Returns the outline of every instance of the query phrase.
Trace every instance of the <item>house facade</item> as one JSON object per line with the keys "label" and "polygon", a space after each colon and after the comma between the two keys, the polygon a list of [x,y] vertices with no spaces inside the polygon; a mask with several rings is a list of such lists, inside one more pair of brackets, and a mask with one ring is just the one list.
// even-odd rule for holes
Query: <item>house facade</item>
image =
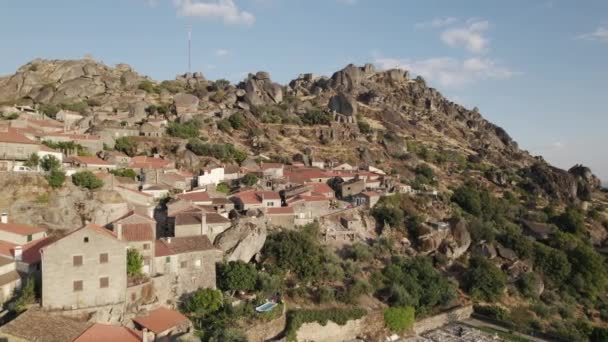
{"label": "house facade", "polygon": [[111,224],[112,229],[118,240],[126,242],[128,248],[132,248],[138,251],[143,258],[143,263],[142,272],[149,275],[154,273],[154,266],[156,231],[156,221],[149,217],[132,212],[130,214],[116,221]]}
{"label": "house facade", "polygon": [[89,224],[72,232],[42,249],[42,307],[46,309],[72,309],[87,308],[122,303],[125,299],[127,280],[126,262],[127,244],[121,241],[110,231],[102,227],[93,224]]}

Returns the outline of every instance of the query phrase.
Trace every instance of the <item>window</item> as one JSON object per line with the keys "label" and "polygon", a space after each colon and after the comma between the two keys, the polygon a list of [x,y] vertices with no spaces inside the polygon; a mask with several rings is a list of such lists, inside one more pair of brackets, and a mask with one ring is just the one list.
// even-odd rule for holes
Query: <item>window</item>
{"label": "window", "polygon": [[99,256],[99,260],[100,264],[104,264],[109,262],[109,258],[108,253],[101,253]]}
{"label": "window", "polygon": [[83,290],[83,282],[82,280],[78,280],[73,282],[73,292],[79,292]]}
{"label": "window", "polygon": [[84,237],[83,241],[84,243],[88,243],[89,242],[89,238],[88,237]]}
{"label": "window", "polygon": [[102,288],[108,288],[109,286],[109,278],[107,277],[103,277],[99,278],[99,287]]}
{"label": "window", "polygon": [[171,259],[168,255],[165,259],[165,263],[170,263]]}
{"label": "window", "polygon": [[27,242],[31,242],[32,240],[32,235],[30,234],[28,235],[27,236]]}
{"label": "window", "polygon": [[145,250],[149,250],[150,248],[150,244],[147,244],[147,243],[143,245],[143,249]]}
{"label": "window", "polygon": [[83,259],[82,255],[77,255],[79,256],[73,256],[73,266],[81,266],[83,263]]}
{"label": "window", "polygon": [[182,261],[180,264],[180,268],[186,268],[187,266],[187,261]]}
{"label": "window", "polygon": [[200,268],[201,266],[201,260],[199,259],[198,258],[195,262],[195,267]]}

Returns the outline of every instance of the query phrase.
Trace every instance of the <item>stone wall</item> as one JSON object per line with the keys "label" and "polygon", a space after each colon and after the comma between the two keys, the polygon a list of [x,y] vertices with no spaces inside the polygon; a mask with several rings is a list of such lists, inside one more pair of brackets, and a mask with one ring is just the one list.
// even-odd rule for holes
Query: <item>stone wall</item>
{"label": "stone wall", "polygon": [[297,341],[333,342],[348,341],[362,336],[367,341],[378,341],[382,340],[381,336],[384,336],[384,323],[382,310],[369,312],[364,318],[349,321],[344,325],[339,325],[330,321],[324,326],[319,323],[305,323],[299,328],[296,334]]}
{"label": "stone wall", "polygon": [[246,330],[245,332],[248,342],[262,342],[270,340],[276,337],[281,334],[284,330],[286,326],[286,315],[284,311],[282,316],[274,320],[264,323],[256,325]]}
{"label": "stone wall", "polygon": [[436,329],[443,326],[453,322],[464,320],[469,318],[473,312],[473,305],[468,305],[463,307],[459,307],[437,315],[420,320],[415,323],[413,329],[415,334],[418,335],[422,334],[430,330]]}

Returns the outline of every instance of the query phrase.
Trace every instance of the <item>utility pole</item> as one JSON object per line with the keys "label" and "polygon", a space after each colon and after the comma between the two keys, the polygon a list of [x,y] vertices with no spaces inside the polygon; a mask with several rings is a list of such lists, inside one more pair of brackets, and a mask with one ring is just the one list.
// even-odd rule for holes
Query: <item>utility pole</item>
{"label": "utility pole", "polygon": [[191,49],[192,31],[192,27],[190,24],[188,27],[188,73],[191,73]]}

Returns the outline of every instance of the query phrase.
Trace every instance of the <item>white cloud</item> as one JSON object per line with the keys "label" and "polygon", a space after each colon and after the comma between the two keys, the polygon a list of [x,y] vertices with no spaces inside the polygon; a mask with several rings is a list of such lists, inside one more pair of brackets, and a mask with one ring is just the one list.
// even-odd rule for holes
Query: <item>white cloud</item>
{"label": "white cloud", "polygon": [[474,53],[481,53],[487,51],[488,39],[484,36],[484,32],[489,28],[489,22],[485,20],[468,20],[468,26],[459,28],[454,28],[443,31],[440,36],[442,41],[449,46],[453,47],[457,47],[461,46]]}
{"label": "white cloud", "polygon": [[583,34],[579,36],[579,39],[582,39],[592,41],[608,42],[608,28],[604,27],[599,27],[594,31],[589,33]]}
{"label": "white cloud", "polygon": [[200,0],[175,0],[173,1],[179,15],[189,17],[212,18],[218,18],[224,21],[225,24],[239,24],[252,25],[255,21],[254,15],[248,12],[239,9],[233,0],[202,1]]}
{"label": "white cloud", "polygon": [[398,68],[407,70],[428,80],[436,82],[440,85],[446,87],[459,87],[479,81],[494,79],[507,79],[512,77],[517,73],[501,65],[493,59],[485,58],[469,58],[464,60],[460,60],[449,57],[442,57],[440,58],[431,58],[423,60],[415,60],[388,58],[376,58],[375,63],[379,68],[384,69]]}
{"label": "white cloud", "polygon": [[416,23],[415,27],[418,29],[442,28],[453,24],[457,22],[458,20],[457,18],[453,17],[446,17],[442,18],[435,18],[430,21]]}
{"label": "white cloud", "polygon": [[230,50],[219,48],[220,49],[216,49],[214,52],[215,55],[220,57],[229,55],[231,52]]}

